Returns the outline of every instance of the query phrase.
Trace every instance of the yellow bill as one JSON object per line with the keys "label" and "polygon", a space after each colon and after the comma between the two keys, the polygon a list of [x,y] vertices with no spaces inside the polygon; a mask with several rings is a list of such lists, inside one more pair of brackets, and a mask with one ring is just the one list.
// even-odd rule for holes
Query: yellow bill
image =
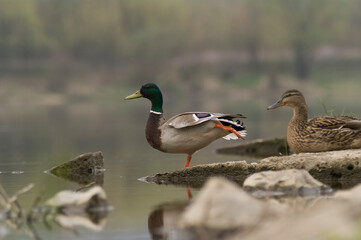
{"label": "yellow bill", "polygon": [[143,96],[140,92],[140,90],[138,90],[138,91],[126,97],[125,100],[133,99],[143,97]]}

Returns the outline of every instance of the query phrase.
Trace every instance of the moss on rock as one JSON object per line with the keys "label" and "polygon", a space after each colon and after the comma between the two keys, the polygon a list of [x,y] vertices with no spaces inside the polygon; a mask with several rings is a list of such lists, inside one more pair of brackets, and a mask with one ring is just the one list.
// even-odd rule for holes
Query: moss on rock
{"label": "moss on rock", "polygon": [[349,150],[335,151],[316,153],[307,153],[295,154],[288,156],[283,156],[271,157],[263,159],[258,163],[247,163],[244,161],[240,161],[200,165],[172,172],[165,173],[161,173],[143,178],[145,181],[152,182],[159,184],[171,184],[191,187],[196,188],[200,188],[209,177],[216,176],[223,176],[236,182],[241,185],[249,175],[258,172],[272,170],[295,169],[305,169],[316,179],[334,188],[349,188],[355,185],[361,181],[361,149]]}
{"label": "moss on rock", "polygon": [[102,152],[98,151],[99,152],[95,152],[85,153],[80,155],[73,159],[55,167],[45,172],[48,172],[58,177],[71,181],[76,182],[82,185],[87,185],[93,183],[100,185],[102,185],[103,181],[103,172],[98,170],[103,169],[104,165],[104,160]]}

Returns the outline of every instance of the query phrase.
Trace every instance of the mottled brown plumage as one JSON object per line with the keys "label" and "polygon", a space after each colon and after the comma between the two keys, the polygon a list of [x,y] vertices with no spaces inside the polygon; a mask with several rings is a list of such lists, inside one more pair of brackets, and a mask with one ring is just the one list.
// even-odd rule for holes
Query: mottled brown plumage
{"label": "mottled brown plumage", "polygon": [[292,108],[294,113],[292,118],[289,123],[287,130],[287,142],[294,153],[309,152],[320,152],[324,151],[348,149],[357,148],[361,148],[361,120],[354,117],[346,116],[321,116],[308,120],[308,111],[306,102],[302,93],[296,90],[291,90],[285,92],[277,102],[267,108],[268,109],[274,109],[283,106],[288,106]]}

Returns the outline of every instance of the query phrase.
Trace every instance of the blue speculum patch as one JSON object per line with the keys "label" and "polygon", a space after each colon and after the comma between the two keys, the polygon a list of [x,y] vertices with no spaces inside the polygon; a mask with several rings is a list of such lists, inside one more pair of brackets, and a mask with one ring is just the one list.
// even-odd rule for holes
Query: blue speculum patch
{"label": "blue speculum patch", "polygon": [[195,113],[195,115],[199,118],[204,118],[212,116],[210,115],[212,114],[204,113]]}

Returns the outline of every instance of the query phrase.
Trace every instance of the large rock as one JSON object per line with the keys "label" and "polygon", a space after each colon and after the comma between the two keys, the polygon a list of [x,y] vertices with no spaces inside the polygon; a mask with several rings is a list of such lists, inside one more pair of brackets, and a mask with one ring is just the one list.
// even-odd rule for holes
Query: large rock
{"label": "large rock", "polygon": [[[356,202],[357,204],[361,203],[361,184],[358,185],[349,190],[344,190],[338,191],[334,194],[334,198],[338,200],[349,201]],[[361,205],[360,208],[361,210]]]}
{"label": "large rock", "polygon": [[191,205],[187,207],[180,221],[180,227],[188,227],[227,230],[241,228],[249,228],[256,225],[262,220],[266,219],[267,217],[274,216],[278,209],[275,207],[270,208],[269,204],[254,198],[235,184],[223,178],[217,177],[209,180]]}
{"label": "large rock", "polygon": [[285,240],[313,240],[336,239],[357,239],[351,236],[355,236],[357,224],[355,220],[350,216],[346,207],[338,203],[321,203],[321,202],[302,212],[287,214],[279,218],[276,218],[271,221],[261,223],[256,229],[248,234],[236,234],[228,238],[224,238],[224,240],[234,240],[238,239],[247,240],[270,239]]}
{"label": "large rock", "polygon": [[243,188],[251,192],[257,197],[282,196],[318,196],[322,194],[331,192],[331,188],[326,185],[313,178],[306,170],[288,169],[289,170],[270,171],[266,171],[253,174],[244,181]]}
{"label": "large rock", "polygon": [[291,212],[281,216],[266,224],[260,224],[257,229],[249,234],[235,234],[228,238],[223,238],[229,240],[242,239],[246,240],[265,239],[269,239],[286,240],[290,239],[297,240],[312,240],[335,239],[360,239],[360,234],[359,225],[361,218],[361,207],[360,203],[361,197],[361,183],[355,187],[349,190],[336,191],[333,198],[321,199],[301,211]]}
{"label": "large rock", "polygon": [[[324,198],[315,198],[310,204],[306,204],[298,208],[300,199],[304,199],[307,202],[309,198],[287,198],[292,201],[283,201],[277,202],[271,198],[262,201],[251,197],[245,192],[234,184],[222,178],[212,178],[207,182],[193,202],[189,205],[181,216],[179,224],[184,230],[197,235],[191,239],[228,240],[244,239],[249,240],[268,239],[287,240],[291,239],[296,240],[350,239],[358,239],[359,230],[359,223],[361,219],[361,207],[360,203],[361,195],[361,184],[350,190],[340,191],[336,193],[334,197]],[[293,200],[298,200],[295,208],[295,203]]]}
{"label": "large rock", "polygon": [[209,177],[221,175],[234,181],[242,185],[245,179],[250,175],[257,172],[271,170],[298,169],[305,169],[316,179],[334,188],[348,188],[353,186],[360,182],[361,176],[361,149],[349,150],[335,151],[316,153],[307,153],[295,154],[288,156],[282,156],[265,158],[258,163],[247,163],[244,161],[220,163],[201,165],[171,172],[158,174],[143,178],[144,180],[161,184],[172,184],[200,188]]}

